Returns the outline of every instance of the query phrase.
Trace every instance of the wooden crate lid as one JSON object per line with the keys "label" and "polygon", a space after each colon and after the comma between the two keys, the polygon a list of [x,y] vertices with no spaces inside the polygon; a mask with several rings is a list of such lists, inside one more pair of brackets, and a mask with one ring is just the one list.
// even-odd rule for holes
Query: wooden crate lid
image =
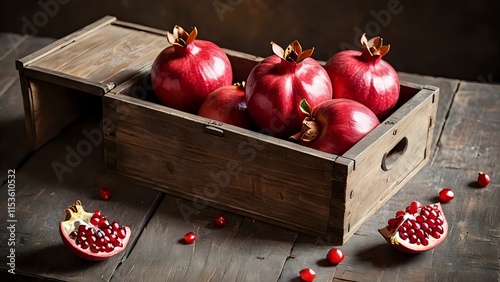
{"label": "wooden crate lid", "polygon": [[115,17],[108,16],[76,32],[71,34],[32,54],[16,61],[16,68],[27,76],[88,93],[101,96],[139,72],[142,68],[150,68],[155,58],[163,49],[169,45],[164,31],[134,24],[118,21]]}

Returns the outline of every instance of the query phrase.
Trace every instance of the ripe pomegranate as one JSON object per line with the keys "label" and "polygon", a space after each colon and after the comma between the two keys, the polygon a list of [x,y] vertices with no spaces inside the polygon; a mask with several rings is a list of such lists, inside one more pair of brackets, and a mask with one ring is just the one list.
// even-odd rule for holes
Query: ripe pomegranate
{"label": "ripe pomegranate", "polygon": [[179,26],[176,25],[173,30],[173,34],[168,31],[167,38],[171,45],[164,49],[156,58],[152,66],[151,73],[151,77],[153,89],[161,103],[169,107],[195,114],[209,93],[222,86],[232,85],[232,70],[230,62],[227,56],[221,48],[215,44],[209,41],[201,40],[196,39],[198,32],[195,26],[190,34]]}
{"label": "ripe pomegranate", "polygon": [[251,130],[256,128],[256,127],[248,111],[244,90],[245,86],[244,82],[240,83],[237,83],[231,86],[223,86],[217,89],[208,95],[198,111],[198,115],[204,117]]}
{"label": "ripe pomegranate", "polygon": [[300,108],[307,117],[303,120],[302,130],[289,138],[296,140],[302,145],[329,153],[339,155],[343,154],[372,130],[379,125],[379,121],[372,111],[365,106],[353,100],[339,98],[322,102],[312,109],[305,99],[300,103]]}
{"label": "ripe pomegranate", "polygon": [[436,203],[424,206],[417,202],[413,202],[403,211],[398,211],[395,217],[388,220],[387,226],[378,230],[381,234],[392,246],[401,251],[411,253],[419,253],[430,250],[438,246],[446,238],[448,231],[448,224],[441,207],[440,203]]}
{"label": "ripe pomegranate", "polygon": [[254,67],[248,77],[245,92],[249,113],[256,124],[266,133],[279,138],[286,138],[300,130],[301,123],[305,117],[297,106],[302,99],[306,99],[313,107],[321,102],[332,98],[332,86],[328,75],[324,69],[317,61],[310,57],[314,49],[303,50],[298,41],[294,41],[284,50],[278,45],[271,42],[274,54],[266,58]]}
{"label": "ripe pomegranate", "polygon": [[364,33],[360,41],[363,47],[363,51],[351,50],[345,50],[337,53],[330,58],[324,66],[328,73],[332,83],[333,89],[333,98],[348,98],[359,102],[365,105],[372,110],[381,121],[389,114],[398,101],[400,89],[400,84],[398,75],[394,68],[388,63],[381,58],[388,53],[391,45],[383,45],[383,38],[377,37],[367,40]]}
{"label": "ripe pomegranate", "polygon": [[90,213],[85,211],[79,199],[71,206],[66,209],[66,217],[65,221],[60,222],[59,229],[60,235],[64,243],[73,253],[79,257],[87,260],[96,261],[107,259],[123,251],[127,246],[131,233],[129,226],[121,226],[115,221],[111,223],[105,217],[100,210]]}

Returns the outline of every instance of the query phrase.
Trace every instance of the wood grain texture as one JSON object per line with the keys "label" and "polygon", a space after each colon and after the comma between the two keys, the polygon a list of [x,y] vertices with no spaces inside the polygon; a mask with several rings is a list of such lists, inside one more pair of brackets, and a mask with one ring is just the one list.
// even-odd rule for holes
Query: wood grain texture
{"label": "wood grain texture", "polygon": [[493,175],[500,170],[500,152],[498,149],[500,146],[500,116],[499,112],[500,104],[500,86],[493,84],[463,82],[462,81],[453,101],[453,106],[450,112],[439,143],[439,153],[435,159],[435,166],[465,169],[471,169],[489,172]]}
{"label": "wood grain texture", "polygon": [[[140,231],[149,217],[158,197],[159,193],[152,190],[145,190],[115,178],[111,179],[104,175],[102,144],[93,145],[84,133],[97,131],[98,120],[87,119],[70,128],[41,149],[21,168],[16,171],[16,187],[15,191],[16,207],[15,213],[16,225],[16,273],[26,273],[33,276],[62,280],[94,281],[101,280],[109,280],[115,269],[122,259],[133,246],[133,241],[140,235]],[[58,230],[59,222],[65,218],[64,209],[78,199],[81,200],[87,210],[92,211],[100,208],[109,218],[130,226],[133,231],[129,249],[116,257],[100,263],[83,261],[71,253],[62,242]],[[105,185],[112,189],[112,200],[105,202],[98,197],[98,190]],[[0,197],[1,203],[7,203],[7,186],[3,185]],[[55,164],[66,167],[69,171],[57,174],[54,168]],[[0,248],[0,253],[7,254],[9,248],[3,239]],[[9,238],[9,231],[5,227],[0,230],[0,238]],[[2,269],[7,270],[6,255],[2,255],[0,259]],[[7,211],[0,214],[3,227],[7,222]]]}
{"label": "wood grain texture", "polygon": [[[293,246],[297,233],[263,223],[257,222],[207,207],[201,208],[189,201],[181,200],[170,196],[166,196],[156,213],[149,222],[130,256],[118,268],[111,281],[267,281],[276,281],[279,277],[285,261]],[[226,214],[229,223],[223,228],[213,227],[213,219],[220,214]],[[184,234],[191,231],[198,235],[196,241],[191,245],[183,243]]]}

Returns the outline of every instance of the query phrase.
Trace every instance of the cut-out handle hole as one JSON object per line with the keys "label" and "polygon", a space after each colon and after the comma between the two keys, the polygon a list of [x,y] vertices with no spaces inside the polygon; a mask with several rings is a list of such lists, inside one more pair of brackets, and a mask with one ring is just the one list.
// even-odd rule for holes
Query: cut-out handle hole
{"label": "cut-out handle hole", "polygon": [[407,148],[408,144],[408,139],[405,137],[400,141],[387,153],[385,153],[382,159],[382,164],[381,166],[384,171],[386,171],[390,170],[397,161],[405,152]]}

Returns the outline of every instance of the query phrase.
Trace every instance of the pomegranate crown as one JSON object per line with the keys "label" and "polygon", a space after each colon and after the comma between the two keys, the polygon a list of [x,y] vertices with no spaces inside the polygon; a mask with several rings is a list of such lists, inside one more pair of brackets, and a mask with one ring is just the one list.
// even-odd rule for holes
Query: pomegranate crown
{"label": "pomegranate crown", "polygon": [[198,34],[197,28],[193,26],[193,30],[190,33],[186,32],[183,28],[177,25],[175,25],[173,31],[173,33],[167,32],[167,39],[170,44],[182,47],[185,47],[191,43],[195,40]]}
{"label": "pomegranate crown", "polygon": [[386,55],[389,51],[390,47],[390,45],[383,45],[383,39],[379,36],[372,38],[369,41],[366,37],[366,33],[364,33],[361,38],[360,41],[364,51],[365,49],[370,55],[371,56],[382,56]]}
{"label": "pomegranate crown", "polygon": [[303,51],[301,46],[299,42],[296,40],[289,44],[288,46],[285,50],[280,46],[277,44],[273,42],[271,42],[272,47],[274,54],[275,54],[279,57],[289,62],[292,62],[299,63],[311,56],[314,50],[314,48],[308,49]]}

